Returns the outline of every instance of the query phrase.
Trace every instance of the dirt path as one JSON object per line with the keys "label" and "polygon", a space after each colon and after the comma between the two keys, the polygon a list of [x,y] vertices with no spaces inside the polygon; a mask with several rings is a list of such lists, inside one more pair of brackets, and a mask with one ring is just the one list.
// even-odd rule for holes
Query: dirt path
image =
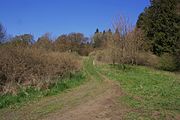
{"label": "dirt path", "polygon": [[[119,104],[118,99],[122,94],[119,86],[112,81],[106,80],[107,81],[103,81],[102,85],[104,85],[104,86],[100,86],[96,88],[93,94],[96,94],[93,98],[92,98],[88,100],[84,104],[84,102],[72,108],[65,111],[54,113],[50,115],[46,118],[43,119],[46,120],[87,120],[120,120],[123,118],[123,114],[128,110],[124,107],[124,108]],[[102,94],[97,94],[96,93],[100,92]],[[103,89],[101,88],[103,87]]]}
{"label": "dirt path", "polygon": [[[119,120],[123,119],[124,114],[128,112],[128,109],[121,104],[119,98],[122,94],[119,84],[114,81],[110,80],[109,80],[105,77],[101,75],[102,80],[97,80],[95,75],[93,75],[91,72],[90,76],[91,76],[88,81],[84,84],[80,86],[67,91],[55,96],[47,97],[43,98],[40,100],[33,103],[30,103],[18,109],[12,109],[8,108],[0,110],[0,119],[3,120],[35,120],[39,119],[48,120]],[[95,73],[98,74],[100,73]]]}
{"label": "dirt path", "polygon": [[37,101],[28,105],[24,106],[19,109],[6,109],[0,110],[0,118],[3,120],[23,120],[34,119],[55,120],[119,120],[123,118],[123,114],[128,111],[125,107],[121,106],[118,100],[118,99],[122,94],[119,85],[113,81],[107,80],[100,81],[94,80],[90,80],[85,84],[66,92],[59,95],[50,97],[44,98],[39,101]]}

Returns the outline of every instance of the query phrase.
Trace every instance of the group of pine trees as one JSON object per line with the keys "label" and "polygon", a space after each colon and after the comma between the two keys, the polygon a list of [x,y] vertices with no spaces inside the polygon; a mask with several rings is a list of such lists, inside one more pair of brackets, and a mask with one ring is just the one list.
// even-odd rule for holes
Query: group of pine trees
{"label": "group of pine trees", "polygon": [[101,32],[100,32],[98,28],[97,28],[95,33],[94,34],[92,39],[92,43],[94,48],[98,48],[102,49],[107,47],[108,43],[108,41],[112,40],[114,35],[112,31],[111,30],[110,28],[108,31],[103,30],[105,31]]}
{"label": "group of pine trees", "polygon": [[159,56],[161,56],[165,54],[167,55],[168,54],[174,57],[174,61],[176,62],[177,66],[178,67],[180,63],[180,18],[180,1],[178,0],[150,0],[150,6],[145,8],[144,12],[140,14],[139,18],[137,22],[137,27],[143,30],[144,34],[146,38],[146,44],[147,42],[150,47],[150,50],[155,54]]}

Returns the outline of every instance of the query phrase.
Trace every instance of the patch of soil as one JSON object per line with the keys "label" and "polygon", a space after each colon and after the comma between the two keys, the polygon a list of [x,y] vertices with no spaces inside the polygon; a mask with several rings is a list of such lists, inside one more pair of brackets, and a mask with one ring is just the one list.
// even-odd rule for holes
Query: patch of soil
{"label": "patch of soil", "polygon": [[45,120],[84,120],[119,120],[123,119],[124,114],[129,110],[118,102],[119,99],[118,99],[122,94],[121,89],[120,91],[120,86],[115,83],[113,82],[115,81],[106,80],[106,85],[107,83],[109,87],[108,88],[104,93],[97,96],[93,99],[88,100],[86,103],[82,103],[79,105],[66,111],[60,112],[59,114],[59,112],[52,114],[46,118],[43,119]]}

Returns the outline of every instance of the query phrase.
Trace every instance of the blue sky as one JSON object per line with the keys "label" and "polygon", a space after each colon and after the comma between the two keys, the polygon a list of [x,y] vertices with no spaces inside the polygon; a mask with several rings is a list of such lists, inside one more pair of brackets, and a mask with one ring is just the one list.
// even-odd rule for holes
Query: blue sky
{"label": "blue sky", "polygon": [[101,30],[107,29],[112,27],[112,22],[114,17],[121,14],[128,17],[134,25],[136,22],[139,14],[143,11],[145,7],[149,5],[149,0],[0,0],[0,22],[6,27],[8,34],[14,35],[28,33],[33,34],[36,38],[47,32],[51,32],[53,36],[57,36],[61,34],[66,34],[72,32],[80,32],[84,33],[88,37],[94,33],[97,27]]}

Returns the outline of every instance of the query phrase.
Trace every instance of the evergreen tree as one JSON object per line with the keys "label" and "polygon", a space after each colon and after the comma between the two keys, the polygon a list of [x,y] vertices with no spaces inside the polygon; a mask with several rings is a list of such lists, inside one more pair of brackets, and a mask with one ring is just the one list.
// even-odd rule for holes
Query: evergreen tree
{"label": "evergreen tree", "polygon": [[103,43],[103,33],[98,31],[100,30],[98,29],[96,29],[96,31],[93,37],[93,44],[94,48],[98,48],[102,47]]}
{"label": "evergreen tree", "polygon": [[99,29],[97,27],[95,34],[98,33],[99,33]]}
{"label": "evergreen tree", "polygon": [[178,42],[180,39],[180,31],[179,33],[180,27],[180,15],[179,17],[177,7],[179,3],[178,0],[151,0],[151,5],[147,8],[145,8],[144,12],[140,14],[137,24],[137,27],[142,29],[144,31],[146,38],[147,36],[147,41],[151,46],[151,51],[158,55],[160,55],[166,52],[173,54],[177,52],[179,48],[178,43]]}
{"label": "evergreen tree", "polygon": [[112,30],[110,29],[107,31],[110,33],[112,33]]}

